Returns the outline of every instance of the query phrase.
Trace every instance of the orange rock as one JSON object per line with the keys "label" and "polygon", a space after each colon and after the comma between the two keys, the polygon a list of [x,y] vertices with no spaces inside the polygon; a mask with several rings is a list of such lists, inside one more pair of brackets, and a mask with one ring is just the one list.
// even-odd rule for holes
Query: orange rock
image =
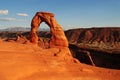
{"label": "orange rock", "polygon": [[38,43],[38,38],[36,33],[39,26],[42,22],[44,22],[50,27],[50,31],[52,35],[50,41],[50,47],[57,47],[55,46],[60,47],[68,47],[68,41],[66,37],[65,36],[64,32],[61,27],[57,22],[55,18],[54,19],[54,14],[53,13],[43,12],[37,12],[35,16],[33,18],[31,24],[30,40],[32,43]]}
{"label": "orange rock", "polygon": [[42,22],[45,22],[50,28],[51,36],[49,45],[50,47],[50,49],[53,49],[55,48],[59,51],[57,52],[53,51],[55,52],[54,55],[55,56],[59,59],[62,60],[73,62],[79,62],[73,58],[70,51],[68,47],[68,41],[61,26],[59,25],[54,17],[54,14],[53,13],[43,12],[37,12],[35,16],[33,18],[31,24],[30,40],[32,43],[38,44],[38,37],[36,33],[39,26]]}

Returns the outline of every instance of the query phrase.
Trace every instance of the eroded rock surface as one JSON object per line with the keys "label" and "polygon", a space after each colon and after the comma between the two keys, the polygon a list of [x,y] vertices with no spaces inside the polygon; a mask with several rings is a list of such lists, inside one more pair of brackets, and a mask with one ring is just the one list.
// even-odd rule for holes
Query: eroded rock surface
{"label": "eroded rock surface", "polygon": [[[70,61],[71,63],[71,61],[73,62],[78,62],[79,64],[79,61],[78,61],[72,57],[71,53],[68,47],[68,41],[64,33],[64,31],[63,31],[61,26],[59,25],[54,17],[54,14],[53,13],[43,12],[37,12],[35,16],[33,18],[31,24],[30,40],[32,43],[38,44],[38,37],[36,31],[37,33],[38,28],[42,22],[45,22],[50,28],[51,37],[50,40],[49,45],[50,49],[54,48],[58,50],[57,52],[53,51],[56,52],[52,55],[57,57],[61,60]],[[40,42],[39,43],[40,45]]]}
{"label": "eroded rock surface", "polygon": [[83,28],[73,29],[66,31],[66,35],[69,41],[69,42],[74,43],[72,42],[81,43],[92,43],[96,42],[100,43],[101,41],[105,43],[110,42],[111,43],[120,42],[120,28],[118,27],[102,27],[98,28],[84,28],[86,29]]}
{"label": "eroded rock surface", "polygon": [[65,36],[64,32],[61,27],[57,22],[55,18],[54,19],[54,14],[53,13],[43,12],[37,12],[35,16],[33,18],[31,24],[30,40],[32,43],[38,43],[38,37],[36,33],[38,29],[38,28],[42,22],[44,22],[50,27],[50,31],[52,35],[50,41],[50,47],[68,47],[68,42],[66,37]]}

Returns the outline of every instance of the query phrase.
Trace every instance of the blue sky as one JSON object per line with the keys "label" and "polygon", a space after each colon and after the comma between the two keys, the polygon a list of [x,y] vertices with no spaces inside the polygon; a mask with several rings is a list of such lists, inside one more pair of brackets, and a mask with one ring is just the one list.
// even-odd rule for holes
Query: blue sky
{"label": "blue sky", "polygon": [[[30,27],[31,20],[35,14],[36,12],[40,11],[44,11],[53,12],[55,15],[55,17],[60,25],[65,29],[76,28],[81,28],[98,27],[120,27],[120,0],[0,0],[0,28],[4,28],[15,27]],[[49,27],[43,23],[42,22],[41,27],[47,26],[45,27]]]}

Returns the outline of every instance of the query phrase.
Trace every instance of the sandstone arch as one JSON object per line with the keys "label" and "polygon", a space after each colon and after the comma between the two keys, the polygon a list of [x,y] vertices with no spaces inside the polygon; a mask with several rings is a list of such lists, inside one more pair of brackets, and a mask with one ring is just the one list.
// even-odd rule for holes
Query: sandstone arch
{"label": "sandstone arch", "polygon": [[37,44],[38,42],[38,37],[36,33],[38,29],[38,28],[42,22],[44,22],[50,27],[50,31],[52,35],[50,39],[50,47],[56,47],[54,46],[59,47],[68,47],[68,41],[66,37],[65,36],[64,32],[61,27],[57,22],[55,18],[53,17],[56,16],[52,13],[46,12],[37,12],[33,18],[31,22],[31,26],[30,39],[31,42]]}

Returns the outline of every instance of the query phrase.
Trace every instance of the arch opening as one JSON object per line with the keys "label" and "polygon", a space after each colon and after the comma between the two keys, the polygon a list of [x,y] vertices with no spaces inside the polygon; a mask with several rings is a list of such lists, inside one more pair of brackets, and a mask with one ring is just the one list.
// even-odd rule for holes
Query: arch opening
{"label": "arch opening", "polygon": [[50,31],[50,27],[46,24],[44,23],[46,22],[42,22],[39,27],[38,30],[41,31]]}
{"label": "arch opening", "polygon": [[50,37],[51,37],[50,31],[50,27],[44,22],[42,22],[39,27],[38,30],[37,34],[38,36],[38,46],[40,46],[40,47],[45,49],[49,48]]}

